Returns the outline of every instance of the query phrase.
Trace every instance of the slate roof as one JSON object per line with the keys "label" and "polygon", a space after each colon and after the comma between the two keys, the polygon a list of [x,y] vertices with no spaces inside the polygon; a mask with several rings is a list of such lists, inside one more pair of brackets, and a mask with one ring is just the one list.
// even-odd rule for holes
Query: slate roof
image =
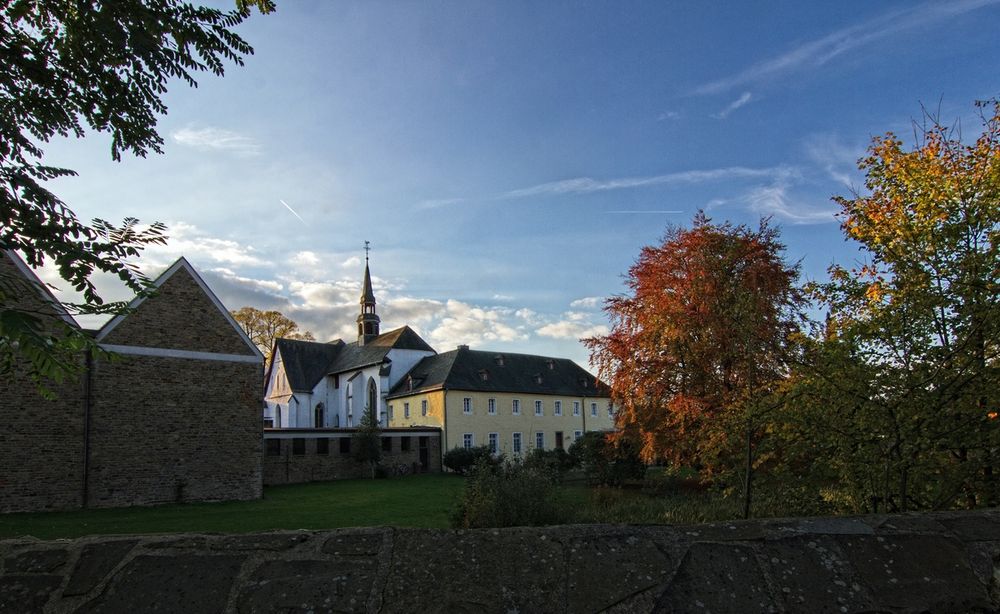
{"label": "slate roof", "polygon": [[361,304],[372,304],[376,303],[373,291],[369,267],[366,260],[363,286],[360,300]]}
{"label": "slate roof", "polygon": [[[467,391],[548,394],[575,397],[589,397],[608,396],[609,392],[605,384],[571,360],[534,355],[478,351],[462,347],[456,350],[424,358],[411,369],[407,377],[403,377],[390,392],[389,397],[403,396],[417,392],[442,388]],[[408,379],[412,377],[412,389]]]}
{"label": "slate roof", "polygon": [[283,339],[276,340],[276,350],[281,356],[290,387],[296,392],[307,392],[312,390],[322,377],[328,374],[339,373],[385,362],[390,349],[400,349],[434,351],[418,334],[407,326],[380,335],[360,347],[356,342],[348,343],[338,340],[328,343]]}
{"label": "slate roof", "polygon": [[339,339],[330,343],[325,343],[279,338],[275,344],[275,353],[280,354],[289,385],[294,392],[309,392],[322,377],[328,373],[328,367],[335,359],[345,344]]}
{"label": "slate roof", "polygon": [[396,349],[419,350],[437,352],[428,344],[414,331],[408,325],[403,327],[387,332],[372,340],[367,342],[365,346],[379,346],[384,345]]}

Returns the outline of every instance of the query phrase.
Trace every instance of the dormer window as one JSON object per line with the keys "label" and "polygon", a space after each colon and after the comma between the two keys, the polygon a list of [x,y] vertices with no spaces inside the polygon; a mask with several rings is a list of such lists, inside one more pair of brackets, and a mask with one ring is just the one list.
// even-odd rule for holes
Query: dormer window
{"label": "dormer window", "polygon": [[536,373],[534,376],[534,380],[536,384],[542,384],[543,379],[541,373]]}
{"label": "dormer window", "polygon": [[408,391],[412,391],[413,389],[413,379],[411,375],[407,375],[406,383],[406,387]]}
{"label": "dormer window", "polygon": [[478,372],[480,380],[483,381],[488,381],[489,379],[489,371],[485,369],[483,369]]}
{"label": "dormer window", "polygon": [[547,366],[549,370],[554,370],[555,366],[555,361],[552,359],[547,359],[546,362]]}
{"label": "dormer window", "polygon": [[503,367],[504,365],[504,356],[501,354],[499,354],[494,357],[494,360],[497,366]]}

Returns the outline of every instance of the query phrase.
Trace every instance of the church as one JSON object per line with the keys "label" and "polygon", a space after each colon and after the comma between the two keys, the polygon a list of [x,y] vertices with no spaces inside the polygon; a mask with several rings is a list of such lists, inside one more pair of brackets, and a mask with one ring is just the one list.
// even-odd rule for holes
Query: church
{"label": "church", "polygon": [[266,378],[264,428],[283,429],[323,429],[356,427],[365,411],[383,428],[432,427],[442,429],[442,452],[453,447],[488,445],[496,453],[521,455],[533,449],[566,448],[587,431],[608,431],[614,428],[614,411],[607,386],[571,360],[533,355],[470,350],[466,345],[440,355],[408,325],[381,334],[367,256],[355,341],[347,343],[339,339],[326,343],[286,339],[276,340]]}
{"label": "church", "polygon": [[387,407],[385,399],[389,392],[413,366],[425,358],[436,354],[435,350],[407,325],[384,334],[380,332],[380,319],[376,312],[376,301],[372,286],[367,256],[360,303],[361,311],[357,319],[358,340],[348,343],[338,339],[325,343],[278,338],[273,349],[271,364],[266,375],[264,428],[350,428],[358,425],[364,411],[368,411],[379,424],[387,427]]}

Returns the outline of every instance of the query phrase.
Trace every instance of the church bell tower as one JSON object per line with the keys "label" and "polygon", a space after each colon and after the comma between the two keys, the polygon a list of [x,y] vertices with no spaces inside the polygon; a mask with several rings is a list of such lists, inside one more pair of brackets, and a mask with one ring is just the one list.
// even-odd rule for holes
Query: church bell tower
{"label": "church bell tower", "polygon": [[369,256],[370,246],[369,242],[365,240],[366,262],[363,287],[360,299],[361,312],[357,319],[358,327],[358,346],[363,346],[368,342],[379,336],[379,329],[380,319],[376,312],[376,302],[372,287],[369,265]]}

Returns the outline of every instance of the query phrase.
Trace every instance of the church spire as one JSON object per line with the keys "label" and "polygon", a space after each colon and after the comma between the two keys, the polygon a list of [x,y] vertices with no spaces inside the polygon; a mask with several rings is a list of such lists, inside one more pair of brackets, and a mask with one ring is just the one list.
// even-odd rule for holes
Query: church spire
{"label": "church spire", "polygon": [[360,300],[361,312],[357,319],[358,327],[358,345],[362,346],[379,335],[379,327],[380,319],[376,312],[376,301],[372,287],[369,265],[369,259],[370,243],[366,239],[365,243],[366,261],[363,286]]}

